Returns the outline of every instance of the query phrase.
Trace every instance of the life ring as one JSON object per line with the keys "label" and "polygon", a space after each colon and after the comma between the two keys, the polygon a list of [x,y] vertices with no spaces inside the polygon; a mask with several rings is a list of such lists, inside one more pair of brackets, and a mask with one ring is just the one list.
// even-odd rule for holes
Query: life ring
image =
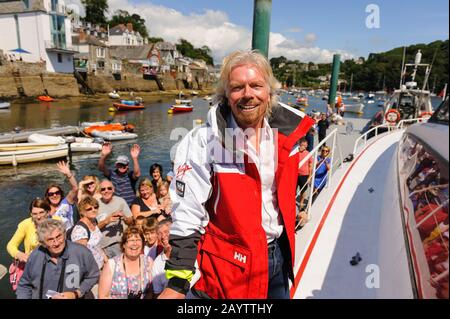
{"label": "life ring", "polygon": [[385,116],[385,120],[390,123],[393,124],[400,121],[401,116],[398,110],[394,109],[390,109],[390,110],[386,112]]}
{"label": "life ring", "polygon": [[419,117],[419,118],[424,119],[429,119],[432,115],[434,113],[430,112],[422,112]]}

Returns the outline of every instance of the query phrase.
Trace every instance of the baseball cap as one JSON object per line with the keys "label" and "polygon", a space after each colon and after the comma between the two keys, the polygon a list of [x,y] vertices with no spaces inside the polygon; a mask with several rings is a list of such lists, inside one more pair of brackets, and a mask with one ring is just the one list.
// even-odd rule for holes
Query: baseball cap
{"label": "baseball cap", "polygon": [[129,164],[129,160],[127,156],[123,155],[121,155],[117,157],[115,164],[122,164],[127,165]]}

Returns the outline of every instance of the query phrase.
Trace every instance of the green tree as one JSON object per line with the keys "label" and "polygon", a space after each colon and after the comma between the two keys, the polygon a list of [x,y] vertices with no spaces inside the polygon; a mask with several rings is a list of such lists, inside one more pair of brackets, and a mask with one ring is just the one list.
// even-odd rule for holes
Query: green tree
{"label": "green tree", "polygon": [[207,65],[213,65],[213,59],[211,56],[211,50],[210,48],[206,46],[202,46],[201,48],[196,48],[188,41],[184,39],[180,39],[179,41],[176,45],[177,50],[184,56],[189,57],[195,59],[200,59],[205,61]]}
{"label": "green tree", "polygon": [[120,24],[125,24],[132,23],[133,27],[133,31],[134,30],[140,33],[144,38],[148,38],[148,32],[145,25],[145,19],[141,18],[141,16],[137,14],[134,14],[130,15],[129,11],[123,10],[117,10],[113,16],[111,18],[108,23],[112,27],[116,26]]}
{"label": "green tree", "polygon": [[153,43],[164,42],[164,39],[160,37],[149,37],[148,40],[149,43]]}
{"label": "green tree", "polygon": [[105,15],[108,11],[109,6],[107,0],[82,0],[82,3],[85,7],[86,12],[86,16],[83,19],[83,21],[88,22],[99,25],[106,25],[106,20],[107,22]]}

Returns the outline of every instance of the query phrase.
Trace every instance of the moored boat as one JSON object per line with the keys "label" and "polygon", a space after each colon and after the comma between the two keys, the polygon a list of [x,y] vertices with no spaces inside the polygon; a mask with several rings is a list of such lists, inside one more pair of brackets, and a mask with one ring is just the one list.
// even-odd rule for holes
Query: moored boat
{"label": "moored boat", "polygon": [[172,105],[172,106],[168,111],[169,114],[174,113],[180,113],[189,112],[193,111],[192,101],[190,100],[183,100],[179,99],[181,100],[175,100],[176,104]]}
{"label": "moored boat", "polygon": [[47,102],[51,102],[55,100],[55,99],[47,95],[41,95],[40,97],[39,95],[37,99],[41,101]]}
{"label": "moored boat", "polygon": [[119,99],[120,97],[119,93],[115,92],[117,91],[111,91],[113,92],[109,92],[108,95],[111,99]]}
{"label": "moored boat", "polygon": [[65,144],[63,145],[56,145],[44,147],[40,147],[28,149],[17,150],[13,151],[4,151],[0,152],[0,165],[11,165],[16,166],[20,163],[26,163],[43,161],[51,159],[66,157],[68,154],[68,148]]}
{"label": "moored boat", "polygon": [[6,152],[17,151],[28,150],[41,149],[60,145],[62,143],[56,142],[51,141],[53,142],[45,141],[47,142],[40,142],[18,143],[14,143],[0,144],[0,152]]}
{"label": "moored boat", "polygon": [[363,114],[363,112],[365,105],[362,103],[357,103],[355,104],[344,104],[345,112],[355,113],[359,114]]}
{"label": "moored boat", "polygon": [[[72,142],[70,142],[70,147],[72,151],[77,152],[96,152],[102,150],[102,144],[97,142],[92,138],[74,137]],[[34,143],[52,143],[52,142],[60,144],[64,144],[68,143],[68,138],[44,135],[42,134],[33,134],[28,137],[28,141]]]}
{"label": "moored boat", "polygon": [[118,111],[133,110],[138,110],[145,109],[145,108],[144,104],[140,103],[137,103],[133,101],[134,104],[122,103],[113,103],[113,105]]}
{"label": "moored boat", "polygon": [[111,123],[110,124],[100,125],[95,125],[84,128],[84,132],[87,134],[92,135],[91,133],[94,131],[99,131],[103,132],[112,131],[122,131],[131,132],[133,131],[135,127],[131,124]]}
{"label": "moored boat", "polygon": [[10,103],[8,102],[0,102],[0,109],[6,109],[10,108]]}
{"label": "moored boat", "polygon": [[121,131],[101,131],[93,130],[91,133],[92,136],[97,137],[103,138],[104,140],[111,141],[125,140],[138,138],[137,137],[138,135],[134,133],[125,132]]}
{"label": "moored boat", "polygon": [[178,113],[189,112],[193,111],[193,106],[191,105],[181,104],[179,105],[173,105],[171,109],[173,113]]}

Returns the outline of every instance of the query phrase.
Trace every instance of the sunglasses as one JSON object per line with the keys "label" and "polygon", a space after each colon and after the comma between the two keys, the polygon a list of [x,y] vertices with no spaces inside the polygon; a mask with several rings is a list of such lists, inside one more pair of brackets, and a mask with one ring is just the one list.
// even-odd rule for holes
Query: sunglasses
{"label": "sunglasses", "polygon": [[56,195],[59,196],[63,193],[62,192],[58,190],[59,191],[53,192],[49,192],[48,191],[47,196],[51,197]]}
{"label": "sunglasses", "polygon": [[87,187],[91,186],[95,184],[95,182],[91,181],[93,182],[90,182],[84,185]]}
{"label": "sunglasses", "polygon": [[127,168],[128,166],[128,164],[117,164],[117,167],[120,168]]}
{"label": "sunglasses", "polygon": [[99,189],[102,191],[109,190],[109,191],[113,190],[113,187],[104,187]]}
{"label": "sunglasses", "polygon": [[328,150],[322,150],[322,152],[326,153],[330,153],[329,152]]}
{"label": "sunglasses", "polygon": [[97,210],[99,207],[97,204],[96,206],[92,206],[88,208],[85,208],[84,210],[85,212],[89,212],[93,210]]}

